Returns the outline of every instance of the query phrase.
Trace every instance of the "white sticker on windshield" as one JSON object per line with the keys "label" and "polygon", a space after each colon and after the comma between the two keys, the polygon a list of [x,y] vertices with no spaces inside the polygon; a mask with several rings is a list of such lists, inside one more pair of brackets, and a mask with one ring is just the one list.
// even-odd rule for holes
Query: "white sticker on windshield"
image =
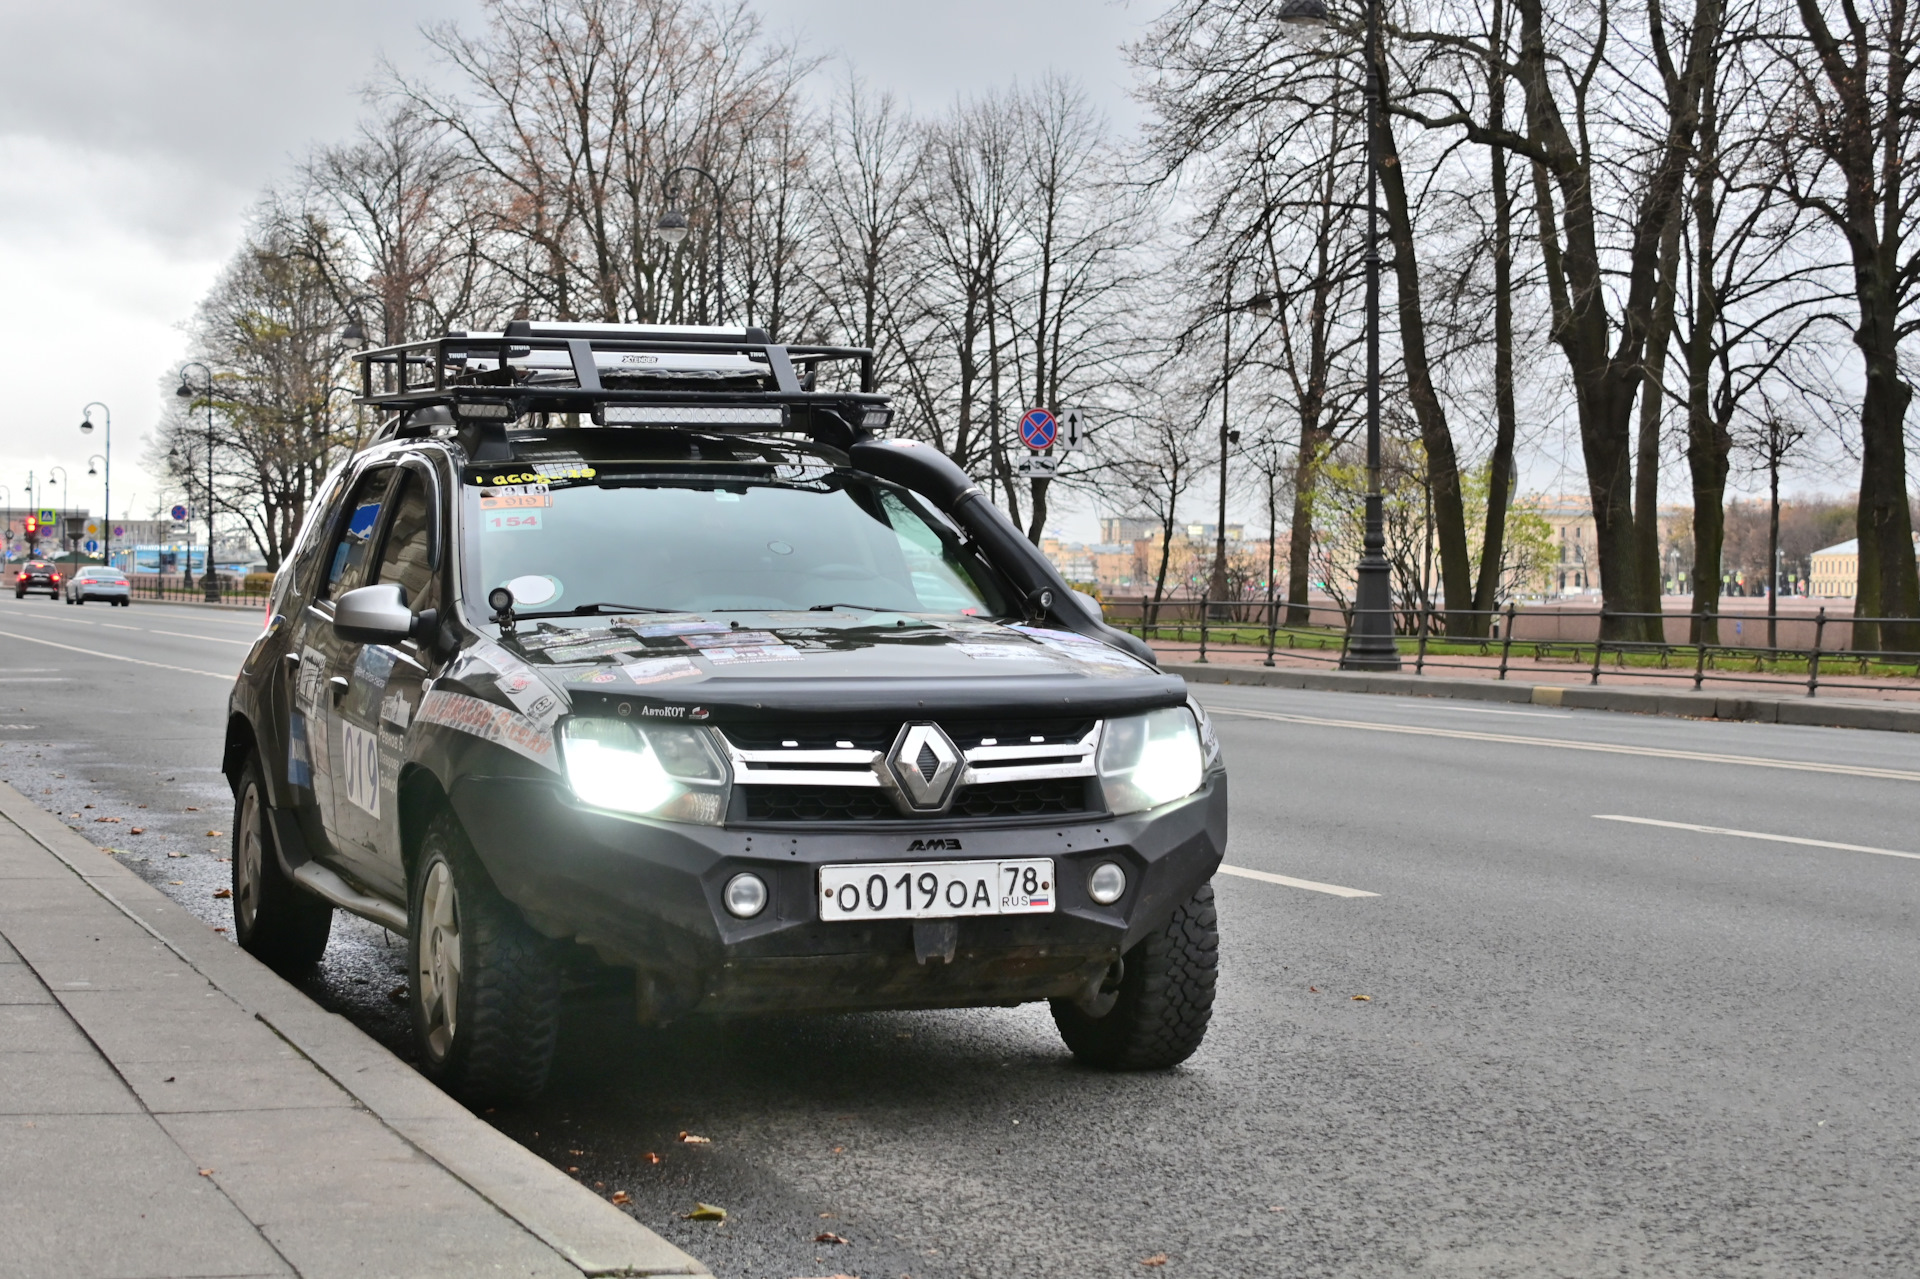
{"label": "white sticker on windshield", "polygon": [[539,511],[496,512],[488,515],[484,519],[485,527],[490,531],[514,531],[537,530],[542,529],[542,517]]}
{"label": "white sticker on windshield", "polygon": [[777,637],[770,632],[742,630],[690,635],[685,642],[701,649],[767,645],[780,643]]}
{"label": "white sticker on windshield", "polygon": [[985,660],[1022,660],[1051,661],[1051,654],[1048,650],[1025,644],[1003,643],[960,643],[952,646],[970,658]]}
{"label": "white sticker on windshield", "polygon": [[550,603],[563,593],[564,587],[558,579],[547,575],[523,575],[503,583],[513,596],[515,606],[535,607]]}
{"label": "white sticker on windshield", "polygon": [[701,655],[717,666],[724,666],[749,663],[799,660],[802,656],[798,650],[789,645],[778,643],[769,644],[706,648],[701,650]]}

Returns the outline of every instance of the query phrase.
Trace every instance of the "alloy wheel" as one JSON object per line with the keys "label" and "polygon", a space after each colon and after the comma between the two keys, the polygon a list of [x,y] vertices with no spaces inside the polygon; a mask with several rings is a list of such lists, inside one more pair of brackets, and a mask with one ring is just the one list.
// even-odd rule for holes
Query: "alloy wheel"
{"label": "alloy wheel", "polygon": [[238,846],[234,863],[234,908],[237,927],[249,934],[259,911],[262,881],[264,833],[258,786],[249,784],[244,792],[238,826]]}
{"label": "alloy wheel", "polygon": [[459,912],[456,889],[448,863],[439,860],[430,868],[421,893],[419,926],[424,932],[419,949],[417,988],[427,1028],[428,1046],[436,1057],[445,1058],[457,1033],[459,986],[462,961]]}

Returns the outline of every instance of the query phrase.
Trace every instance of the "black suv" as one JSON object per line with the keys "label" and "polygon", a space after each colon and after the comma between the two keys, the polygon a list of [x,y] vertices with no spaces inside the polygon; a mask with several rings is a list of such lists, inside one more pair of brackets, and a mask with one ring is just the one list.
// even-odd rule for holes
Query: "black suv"
{"label": "black suv", "polygon": [[15,585],[16,599],[23,598],[29,591],[44,592],[52,599],[60,598],[60,584],[63,576],[55,564],[41,560],[29,560],[21,565],[17,571]]}
{"label": "black suv", "polygon": [[[777,345],[757,330],[661,330],[513,322],[504,334],[461,335],[362,354],[362,401],[390,414],[377,440],[329,477],[273,590],[269,619],[232,692],[224,765],[235,795],[233,890],[238,941],[282,967],[318,960],[338,906],[408,937],[411,1019],[426,1071],[470,1103],[526,1098],[545,1083],[564,972],[581,964],[630,969],[639,1017],[654,1024],[692,1013],[1006,1006],[1046,998],[1072,1052],[1105,1068],[1164,1068],[1188,1058],[1203,1038],[1213,999],[1217,934],[1210,882],[1226,841],[1227,788],[1219,748],[1205,714],[1140,641],[1110,628],[963,473],[934,447],[892,437],[865,350]],[[860,390],[814,389],[853,363]]]}

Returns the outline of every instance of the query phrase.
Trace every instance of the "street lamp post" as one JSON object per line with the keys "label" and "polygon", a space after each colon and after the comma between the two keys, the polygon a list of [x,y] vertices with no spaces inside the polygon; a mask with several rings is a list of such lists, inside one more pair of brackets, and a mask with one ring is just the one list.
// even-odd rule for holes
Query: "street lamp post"
{"label": "street lamp post", "polygon": [[[1347,644],[1340,664],[1346,669],[1397,671],[1402,664],[1394,640],[1391,569],[1385,555],[1384,506],[1381,487],[1380,256],[1378,230],[1378,187],[1380,168],[1380,116],[1384,88],[1380,76],[1380,0],[1366,0],[1363,54],[1366,66],[1366,109],[1368,148],[1367,250],[1365,256],[1367,339],[1367,488],[1363,542]],[[1278,15],[1281,22],[1302,29],[1327,27],[1331,17],[1325,0],[1282,0]]]}
{"label": "street lamp post", "polygon": [[109,406],[101,402],[91,402],[83,408],[83,419],[79,428],[83,435],[90,434],[94,428],[91,418],[91,411],[98,407],[103,414],[104,444],[104,454],[102,461],[104,472],[104,488],[102,522],[103,563],[111,565],[111,417]]}
{"label": "street lamp post", "polygon": [[[680,207],[678,186],[675,180],[680,174],[691,173],[703,178],[713,187],[715,201],[714,248],[714,324],[724,309],[724,261],[723,256],[725,191],[719,180],[710,172],[696,166],[682,165],[667,171],[662,178],[668,206],[656,223],[655,234],[666,246],[677,247],[689,236],[690,227],[686,212]],[[710,323],[703,299],[701,323]]]}
{"label": "street lamp post", "polygon": [[1261,317],[1272,315],[1275,298],[1264,292],[1257,292],[1244,302],[1235,303],[1232,296],[1232,278],[1229,274],[1223,310],[1223,361],[1221,390],[1220,453],[1216,535],[1216,553],[1208,595],[1217,604],[1225,603],[1230,592],[1227,562],[1227,501],[1230,448],[1238,441],[1239,433],[1231,429],[1229,402],[1230,381],[1233,368],[1232,322],[1235,312],[1245,311]]}
{"label": "street lamp post", "polygon": [[[218,579],[215,569],[213,493],[214,489],[214,379],[211,370],[204,363],[193,361],[182,366],[180,384],[175,392],[178,397],[191,401],[196,393],[187,376],[187,369],[199,368],[204,376],[207,414],[207,478],[205,496],[207,507],[207,554],[202,576],[205,603],[219,603],[221,598]],[[188,571],[191,564],[191,548],[189,539],[188,552]]]}
{"label": "street lamp post", "polygon": [[8,562],[12,559],[12,539],[13,527],[10,486],[0,484],[0,494],[5,494],[0,499],[0,510],[5,510],[6,532],[6,538],[4,552],[0,552]]}
{"label": "street lamp post", "polygon": [[[56,508],[56,518],[54,534],[56,548],[56,556],[65,549],[65,496],[69,475],[63,466],[56,465],[49,468],[47,483],[60,486],[59,504]],[[56,480],[52,477],[55,471],[60,472],[60,479]]]}

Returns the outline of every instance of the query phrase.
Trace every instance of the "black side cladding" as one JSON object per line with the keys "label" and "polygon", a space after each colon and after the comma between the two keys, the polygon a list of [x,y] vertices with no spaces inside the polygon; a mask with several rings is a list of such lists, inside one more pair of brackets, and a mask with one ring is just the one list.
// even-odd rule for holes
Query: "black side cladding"
{"label": "black side cladding", "polygon": [[1055,626],[1107,642],[1157,667],[1157,658],[1142,640],[1107,625],[1085,609],[1052,564],[950,458],[929,444],[898,439],[866,440],[853,444],[848,451],[851,465],[856,469],[923,494],[976,539],[992,559],[1027,595],[1050,589],[1054,599],[1046,619]]}

